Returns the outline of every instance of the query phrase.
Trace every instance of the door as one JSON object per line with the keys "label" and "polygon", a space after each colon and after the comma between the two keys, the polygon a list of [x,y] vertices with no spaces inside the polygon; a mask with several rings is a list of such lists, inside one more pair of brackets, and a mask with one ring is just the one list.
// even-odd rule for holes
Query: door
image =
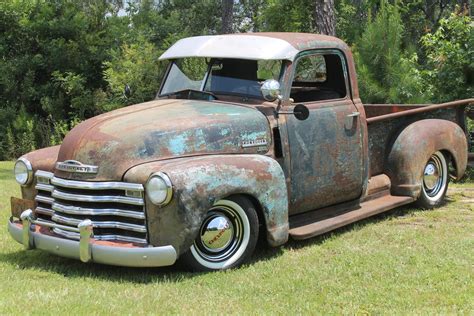
{"label": "door", "polygon": [[363,184],[363,159],[362,143],[359,114],[349,94],[347,74],[342,54],[337,51],[302,55],[297,61],[290,95],[295,104],[302,103],[308,107],[310,114],[307,120],[300,121],[292,116],[287,116],[287,129],[290,152],[290,213],[295,214],[356,199],[361,196]]}

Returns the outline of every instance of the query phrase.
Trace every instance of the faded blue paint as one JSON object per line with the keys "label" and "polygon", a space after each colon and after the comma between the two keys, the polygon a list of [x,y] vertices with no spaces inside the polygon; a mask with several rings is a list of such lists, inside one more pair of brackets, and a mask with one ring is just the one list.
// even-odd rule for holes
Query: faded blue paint
{"label": "faded blue paint", "polygon": [[185,132],[184,134],[177,135],[173,138],[169,139],[169,150],[175,155],[180,155],[186,152],[186,143],[188,138]]}

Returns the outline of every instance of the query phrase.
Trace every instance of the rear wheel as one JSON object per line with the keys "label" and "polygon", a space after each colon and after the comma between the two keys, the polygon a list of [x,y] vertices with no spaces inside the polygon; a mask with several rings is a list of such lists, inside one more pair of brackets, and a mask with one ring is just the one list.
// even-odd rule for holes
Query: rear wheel
{"label": "rear wheel", "polygon": [[449,179],[448,163],[442,152],[436,151],[429,159],[424,167],[421,193],[419,198],[416,203],[423,208],[430,209],[439,206],[443,201],[447,191]]}
{"label": "rear wheel", "polygon": [[220,200],[209,209],[200,227],[199,233],[192,246],[181,258],[185,265],[195,271],[203,271],[222,270],[237,267],[248,259],[254,251],[258,236],[259,225],[258,218],[253,204],[246,198],[241,196]]}

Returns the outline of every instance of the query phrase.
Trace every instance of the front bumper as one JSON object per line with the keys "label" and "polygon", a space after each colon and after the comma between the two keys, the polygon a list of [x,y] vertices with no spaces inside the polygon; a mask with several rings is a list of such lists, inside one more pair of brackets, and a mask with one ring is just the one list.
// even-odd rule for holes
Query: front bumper
{"label": "front bumper", "polygon": [[67,227],[67,229],[80,233],[80,240],[76,241],[57,237],[51,234],[45,233],[45,228],[55,226],[64,230],[65,226],[47,223],[34,219],[33,215],[31,210],[26,210],[21,215],[21,221],[15,221],[11,217],[8,223],[8,230],[12,237],[18,242],[24,245],[25,249],[40,249],[61,256],[80,260],[84,262],[93,262],[110,265],[133,267],[149,267],[168,266],[175,263],[177,256],[175,249],[171,246],[153,247],[126,247],[111,243],[102,243],[98,242],[93,239],[93,233],[92,224],[87,220],[80,223],[77,228]]}

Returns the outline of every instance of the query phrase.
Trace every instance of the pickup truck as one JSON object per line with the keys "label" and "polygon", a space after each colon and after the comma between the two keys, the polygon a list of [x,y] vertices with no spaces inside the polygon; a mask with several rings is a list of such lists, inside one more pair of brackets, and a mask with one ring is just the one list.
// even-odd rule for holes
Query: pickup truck
{"label": "pickup truck", "polygon": [[193,37],[179,40],[159,58],[169,65],[155,100],[115,110],[84,121],[69,132],[61,145],[31,152],[18,159],[14,168],[16,180],[21,186],[22,198],[11,198],[12,214],[7,227],[13,238],[27,249],[35,248],[87,262],[134,267],[152,267],[172,265],[178,260],[194,271],[221,270],[238,266],[249,259],[259,239],[274,247],[285,244],[290,237],[297,240],[313,237],[367,217],[413,202],[428,210],[443,203],[450,178],[461,179],[467,166],[469,133],[466,123],[466,111],[474,99],[431,105],[363,105],[359,96],[355,67],[349,47],[340,39],[323,35],[294,33],[254,33]]}

